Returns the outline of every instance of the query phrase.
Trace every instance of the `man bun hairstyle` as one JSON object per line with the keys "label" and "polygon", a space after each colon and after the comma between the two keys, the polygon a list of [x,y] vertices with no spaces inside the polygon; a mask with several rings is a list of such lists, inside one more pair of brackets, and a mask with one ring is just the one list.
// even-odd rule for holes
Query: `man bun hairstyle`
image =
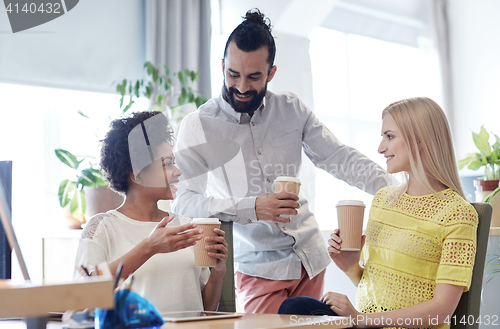
{"label": "man bun hairstyle", "polygon": [[259,9],[255,8],[248,11],[243,18],[243,22],[234,29],[230,35],[225,46],[224,57],[225,59],[226,57],[229,44],[234,41],[239,49],[245,52],[250,52],[255,51],[265,46],[268,48],[268,56],[267,61],[271,68],[274,64],[276,49],[274,38],[271,33],[272,28],[270,19],[265,17],[265,16]]}

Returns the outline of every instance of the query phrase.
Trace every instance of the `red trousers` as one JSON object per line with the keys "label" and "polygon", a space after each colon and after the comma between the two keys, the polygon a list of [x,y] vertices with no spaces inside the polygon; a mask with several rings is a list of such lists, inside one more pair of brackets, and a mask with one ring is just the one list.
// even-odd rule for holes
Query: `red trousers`
{"label": "red trousers", "polygon": [[289,297],[302,296],[307,296],[320,299],[323,293],[323,289],[325,270],[310,280],[303,266],[300,279],[292,280],[270,280],[247,275],[239,272],[235,272],[235,281],[237,297],[244,313],[266,313],[277,314],[279,308],[282,302]]}

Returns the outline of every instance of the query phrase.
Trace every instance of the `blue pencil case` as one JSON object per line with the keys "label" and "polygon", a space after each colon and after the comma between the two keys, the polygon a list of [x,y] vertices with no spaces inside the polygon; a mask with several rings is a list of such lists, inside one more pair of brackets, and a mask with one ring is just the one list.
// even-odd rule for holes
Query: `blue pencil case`
{"label": "blue pencil case", "polygon": [[131,328],[160,328],[164,322],[158,311],[156,309],[149,301],[130,290],[126,289],[119,291],[114,294],[115,302],[115,308],[110,310],[100,309],[95,309],[95,329],[108,329]]}

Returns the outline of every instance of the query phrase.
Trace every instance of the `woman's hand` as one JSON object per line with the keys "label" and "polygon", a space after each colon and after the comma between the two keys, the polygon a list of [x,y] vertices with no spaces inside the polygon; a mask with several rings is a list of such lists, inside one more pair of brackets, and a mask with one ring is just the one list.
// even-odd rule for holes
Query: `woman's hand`
{"label": "woman's hand", "polygon": [[329,293],[324,294],[320,300],[329,306],[337,315],[342,316],[350,317],[357,320],[357,316],[363,314],[357,311],[353,306],[346,295],[341,294],[332,292],[327,292]]}
{"label": "woman's hand", "polygon": [[164,217],[156,226],[147,239],[146,239],[151,250],[150,251],[152,254],[173,252],[195,245],[197,241],[201,239],[202,230],[196,230],[196,224],[188,224],[171,228],[166,228],[166,225],[173,220],[174,216],[170,214],[168,217]]}
{"label": "woman's hand", "polygon": [[214,242],[217,244],[206,245],[204,249],[208,250],[208,254],[210,257],[217,258],[217,263],[213,270],[225,273],[226,269],[226,262],[228,255],[228,245],[225,239],[225,232],[220,229],[214,228],[214,232],[219,236],[209,236],[204,238],[208,242]]}
{"label": "woman's hand", "polygon": [[346,273],[350,271],[352,268],[357,266],[359,262],[361,250],[364,245],[366,237],[365,235],[362,236],[361,249],[358,251],[341,251],[341,247],[342,241],[339,235],[339,230],[335,229],[333,233],[330,235],[330,239],[328,241],[328,250],[330,257],[341,270]]}

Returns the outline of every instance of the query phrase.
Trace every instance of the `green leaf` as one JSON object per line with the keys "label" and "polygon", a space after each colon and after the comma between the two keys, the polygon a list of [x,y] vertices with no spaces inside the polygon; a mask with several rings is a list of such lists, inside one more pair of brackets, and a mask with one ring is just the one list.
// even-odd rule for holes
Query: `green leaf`
{"label": "green leaf", "polygon": [[134,87],[134,94],[138,99],[140,95],[139,92],[140,86],[140,82],[141,81],[137,80]]}
{"label": "green leaf", "polygon": [[62,149],[56,149],[55,151],[56,155],[60,160],[63,163],[69,167],[73,169],[77,169],[79,165],[83,160],[78,161],[76,157],[70,152]]}
{"label": "green leaf", "polygon": [[135,102],[131,97],[130,100],[126,107],[122,110],[122,113],[124,113],[128,111]]}
{"label": "green leaf", "polygon": [[480,160],[479,154],[475,153],[467,153],[464,159],[458,161],[458,168],[461,169],[462,169],[470,163],[477,160]]}
{"label": "green leaf", "polygon": [[178,78],[182,85],[184,86],[188,83],[187,82],[185,74],[181,71],[179,71],[178,74]]}
{"label": "green leaf", "polygon": [[159,74],[159,70],[157,68],[153,67],[152,74],[153,81],[156,83],[158,80]]}
{"label": "green leaf", "polygon": [[156,98],[156,100],[157,104],[161,105],[163,102],[165,98],[165,96],[161,94],[158,94]]}
{"label": "green leaf", "polygon": [[89,118],[88,116],[84,114],[81,110],[78,110],[78,114],[82,116],[82,117]]}
{"label": "green leaf", "polygon": [[66,179],[61,182],[59,186],[58,195],[59,203],[61,207],[65,207],[71,199],[70,196],[73,193],[77,186],[77,184],[73,181]]}
{"label": "green leaf", "polygon": [[480,151],[482,155],[490,156],[491,152],[491,148],[489,144],[489,135],[484,126],[481,126],[481,129],[479,134],[477,134],[473,132],[473,139],[476,146]]}
{"label": "green leaf", "polygon": [[495,138],[495,142],[492,146],[493,150],[500,150],[500,137],[493,133],[492,133]]}
{"label": "green leaf", "polygon": [[153,71],[154,67],[150,62],[146,62],[145,66],[147,70],[147,74],[150,76],[151,76]]}
{"label": "green leaf", "polygon": [[207,100],[204,96],[199,96],[195,98],[195,103],[197,107],[197,108],[204,104]]}
{"label": "green leaf", "polygon": [[82,170],[77,180],[77,184],[80,184],[84,186],[95,186],[95,177],[93,173],[93,169],[92,168],[88,168],[83,170]]}
{"label": "green leaf", "polygon": [[497,187],[493,192],[489,194],[483,202],[485,202],[490,203],[490,202],[500,191],[500,187]]}
{"label": "green leaf", "polygon": [[483,162],[478,160],[474,160],[476,161],[472,161],[468,166],[468,169],[473,170],[477,170],[483,166],[484,166]]}
{"label": "green leaf", "polygon": [[164,65],[165,74],[168,76],[170,74],[170,70],[169,70],[168,66]]}
{"label": "green leaf", "polygon": [[100,170],[91,168],[92,172],[95,179],[95,184],[98,186],[108,186],[109,184],[105,181],[103,173]]}
{"label": "green leaf", "polygon": [[85,195],[84,191],[81,189],[76,189],[70,204],[70,210],[72,214],[84,214],[86,208]]}

